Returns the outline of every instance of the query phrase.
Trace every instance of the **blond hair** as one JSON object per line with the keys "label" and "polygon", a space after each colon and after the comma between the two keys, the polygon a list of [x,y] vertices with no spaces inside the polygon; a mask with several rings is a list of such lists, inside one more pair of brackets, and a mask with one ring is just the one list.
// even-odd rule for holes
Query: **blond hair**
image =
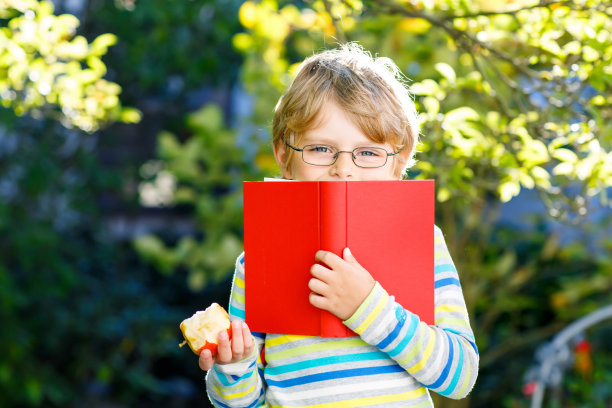
{"label": "blond hair", "polygon": [[[273,145],[278,146],[286,141],[290,143],[298,144],[303,134],[308,130],[316,127],[320,111],[327,101],[334,100],[368,138],[377,143],[388,143],[397,151],[401,150],[409,152],[404,168],[395,169],[399,176],[411,164],[415,148],[418,142],[419,127],[417,115],[413,100],[400,71],[391,59],[383,57],[374,58],[360,46],[354,43],[348,43],[336,49],[327,50],[309,57],[303,61],[294,80],[276,106],[273,119]],[[289,166],[293,156],[293,151],[288,151],[284,165]]]}

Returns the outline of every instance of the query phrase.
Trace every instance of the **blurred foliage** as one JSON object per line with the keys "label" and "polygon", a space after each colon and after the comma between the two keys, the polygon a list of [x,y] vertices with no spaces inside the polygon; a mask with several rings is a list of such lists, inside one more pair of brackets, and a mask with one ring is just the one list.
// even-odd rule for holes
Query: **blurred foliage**
{"label": "blurred foliage", "polygon": [[[609,385],[612,381],[612,344],[608,340],[612,332],[612,326],[609,319],[600,323],[586,330],[570,343],[567,350],[567,361],[558,364],[551,374],[562,374],[557,385],[549,384],[545,390],[541,408],[559,408],[563,407],[590,408],[608,408],[612,402],[612,389]],[[506,397],[503,405],[507,407],[520,408],[526,408],[532,405],[531,401],[535,390],[535,381],[526,383],[522,389],[524,396],[510,396]],[[537,370],[541,366],[534,366]]]}
{"label": "blurred foliage", "polygon": [[31,1],[3,1],[0,5],[0,103],[5,107],[13,109],[18,116],[29,113],[35,118],[52,117],[60,121],[67,127],[75,127],[87,132],[95,131],[104,125],[118,121],[133,123],[141,120],[138,110],[121,106],[118,96],[121,91],[120,85],[103,79],[107,69],[101,58],[117,40],[113,34],[102,34],[89,44],[84,36],[76,35],[79,20],[71,14],[53,15],[54,5],[49,1]]}
{"label": "blurred foliage", "polygon": [[110,240],[103,227],[104,221],[98,205],[98,194],[121,185],[116,175],[100,167],[93,153],[96,147],[96,136],[79,134],[48,121],[34,121],[16,117],[5,109],[0,111],[0,248],[0,320],[2,324],[0,368],[0,405],[4,407],[58,406],[79,406],[89,398],[104,398],[112,394],[115,401],[134,406],[145,396],[153,400],[169,389],[154,369],[153,355],[159,357],[175,355],[175,323],[182,314],[160,302],[164,293],[153,286],[155,275],[133,256]]}
{"label": "blurred foliage", "polygon": [[236,145],[235,132],[224,127],[221,111],[215,105],[208,105],[186,117],[186,123],[190,136],[183,144],[172,133],[164,132],[159,136],[159,155],[163,163],[153,177],[158,178],[170,173],[177,180],[172,196],[172,204],[188,206],[192,209],[198,228],[204,234],[200,241],[190,236],[182,237],[174,247],[167,247],[159,237],[152,235],[141,236],[135,241],[136,248],[145,258],[153,261],[160,271],[170,273],[182,266],[188,273],[189,286],[196,291],[201,290],[210,280],[217,281],[227,277],[233,270],[236,257],[242,250],[242,180],[257,179],[260,173],[255,164],[246,160],[244,152]]}
{"label": "blurred foliage", "polygon": [[[257,120],[265,121],[290,78],[286,72],[310,53],[346,40],[357,41],[366,49],[392,58],[415,83],[411,84],[423,122],[422,159],[412,171],[425,178],[435,178],[438,182],[438,202],[445,202],[452,197],[468,206],[482,202],[492,193],[505,203],[517,195],[522,188],[539,190],[549,205],[553,216],[559,216],[567,210],[584,213],[588,197],[599,196],[607,204],[606,188],[612,186],[612,91],[612,37],[611,3],[603,1],[556,2],[512,1],[380,1],[372,2],[329,0],[303,3],[268,1],[243,3],[239,16],[247,32],[234,35],[234,45],[244,53],[243,77],[250,91],[258,96]],[[581,187],[579,192],[570,195],[565,188],[577,182]]]}
{"label": "blurred foliage", "polygon": [[[90,1],[86,4],[89,18],[83,23],[88,30],[95,33],[111,32],[121,40],[111,48],[106,58],[110,67],[109,76],[120,79],[124,86],[126,99],[140,104],[154,98],[170,99],[177,105],[195,103],[189,93],[200,91],[203,84],[214,87],[234,86],[242,57],[230,46],[231,36],[241,29],[237,16],[240,0],[194,0],[186,1],[150,0],[143,2],[129,0],[111,1]],[[177,109],[172,106],[165,106],[164,109]]]}
{"label": "blurred foliage", "polygon": [[[549,406],[551,408],[570,405],[577,408],[605,408],[612,405],[612,369],[612,344],[608,340],[612,334],[612,329],[609,324],[602,329],[597,328],[588,333],[589,338],[594,338],[593,342],[584,339],[576,348],[574,363],[564,378],[563,385]],[[578,347],[582,345],[587,347]]]}
{"label": "blurred foliage", "polygon": [[[158,21],[146,21],[136,32],[120,2],[105,2],[105,21],[122,21],[121,32],[128,42],[106,32],[117,25],[101,26],[98,32],[69,14],[54,15],[52,2],[0,0],[0,133],[0,319],[2,326],[0,368],[0,403],[2,407],[128,406],[133,407],[206,405],[207,398],[187,377],[195,379],[200,371],[191,354],[179,349],[179,321],[207,301],[224,302],[227,296],[215,297],[226,290],[210,285],[200,293],[205,300],[193,296],[182,276],[163,278],[136,256],[131,246],[110,235],[108,197],[120,197],[129,208],[130,178],[123,177],[126,168],[108,169],[99,162],[99,148],[118,131],[114,123],[139,121],[141,112],[121,105],[122,88],[133,91],[127,95],[133,101],[156,99],[158,89],[168,90],[168,73],[190,68],[184,64],[197,53],[196,45],[210,55],[236,55],[227,44],[234,29],[228,23],[225,40],[203,47],[202,38],[186,32],[192,48],[181,48],[166,38],[149,36],[148,23],[160,28]],[[160,44],[174,53],[168,59],[184,61],[182,65],[171,67],[171,61],[125,60],[125,55],[137,55],[142,44],[154,38],[147,52],[161,51]],[[182,25],[160,4],[140,7],[166,21],[166,32]],[[207,61],[192,66],[190,87],[213,82],[206,76]],[[193,2],[175,2],[190,19],[194,15]],[[105,55],[116,42],[124,56]],[[236,62],[227,67],[216,67],[217,72],[238,71]],[[154,78],[143,75],[146,68],[156,72]],[[217,33],[209,20],[205,30]],[[237,16],[230,15],[226,20],[237,24]],[[195,19],[193,27],[204,21]],[[90,7],[100,4],[91,0]],[[95,38],[90,44],[85,38]]]}

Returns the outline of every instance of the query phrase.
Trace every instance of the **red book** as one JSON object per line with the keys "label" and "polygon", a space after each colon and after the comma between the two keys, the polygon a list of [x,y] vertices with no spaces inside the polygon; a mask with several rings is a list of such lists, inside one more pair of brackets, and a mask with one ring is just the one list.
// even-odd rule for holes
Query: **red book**
{"label": "red book", "polygon": [[311,278],[310,268],[315,262],[314,255],[320,249],[327,250],[341,256],[344,248],[348,247],[356,259],[382,286],[397,302],[429,324],[434,324],[434,182],[430,180],[416,181],[338,181],[244,182],[245,302],[246,321],[253,332],[309,335],[328,337],[344,337],[354,335],[337,317],[310,304],[308,282]]}

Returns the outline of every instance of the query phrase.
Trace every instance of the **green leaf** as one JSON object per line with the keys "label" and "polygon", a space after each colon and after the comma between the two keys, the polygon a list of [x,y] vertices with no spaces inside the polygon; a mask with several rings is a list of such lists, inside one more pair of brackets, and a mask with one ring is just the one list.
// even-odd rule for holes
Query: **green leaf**
{"label": "green leaf", "polygon": [[158,139],[158,152],[161,157],[169,160],[180,157],[182,152],[182,148],[180,144],[176,138],[173,134],[169,132],[164,131],[159,134]]}
{"label": "green leaf", "polygon": [[124,123],[138,123],[142,119],[142,115],[140,110],[133,108],[123,107],[125,108],[122,108],[119,120]]}
{"label": "green leaf", "polygon": [[433,80],[429,79],[422,80],[424,81],[414,83],[410,87],[411,92],[417,95],[428,96],[433,96],[439,99],[443,99],[445,93],[442,89],[438,83]]}
{"label": "green leaf", "polygon": [[439,100],[431,96],[428,96],[424,98],[422,102],[425,109],[430,118],[433,120],[439,112],[440,108],[440,105]]}
{"label": "green leaf", "polygon": [[552,156],[558,160],[569,163],[575,163],[579,160],[578,159],[577,155],[572,151],[568,149],[562,148],[557,148],[559,149],[556,149],[552,152]]}
{"label": "green leaf", "polygon": [[449,126],[454,126],[458,123],[468,121],[475,121],[479,120],[480,116],[478,112],[470,107],[464,106],[459,108],[454,109],[446,113],[444,120],[446,122],[448,122]]}
{"label": "green leaf", "polygon": [[219,107],[214,104],[209,104],[204,106],[204,107],[193,113],[186,119],[188,124],[194,131],[203,131],[213,133],[222,129],[223,125],[223,116]]}
{"label": "green leaf", "polygon": [[108,47],[115,45],[117,42],[117,37],[113,34],[107,33],[99,36],[95,38],[93,42],[90,45],[90,53],[93,55],[99,56],[107,53]]}
{"label": "green leaf", "polygon": [[435,69],[445,78],[450,82],[448,83],[454,84],[456,81],[456,75],[454,70],[449,64],[445,63],[439,63],[435,64]]}
{"label": "green leaf", "polygon": [[564,162],[557,165],[553,168],[552,173],[555,175],[564,175],[568,176],[573,174],[575,168],[573,164],[569,162]]}
{"label": "green leaf", "polygon": [[520,193],[520,186],[518,182],[513,180],[508,180],[503,182],[499,185],[498,192],[500,196],[500,200],[503,202],[507,202]]}

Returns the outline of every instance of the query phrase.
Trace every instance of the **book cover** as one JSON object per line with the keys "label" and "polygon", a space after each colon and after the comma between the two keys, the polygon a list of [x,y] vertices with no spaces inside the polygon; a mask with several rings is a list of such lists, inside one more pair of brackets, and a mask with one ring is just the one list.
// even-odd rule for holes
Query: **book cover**
{"label": "book cover", "polygon": [[344,247],[349,247],[357,260],[403,307],[419,315],[420,319],[430,324],[434,323],[434,184],[432,180],[399,181],[306,181],[274,182],[264,181],[244,182],[245,296],[246,321],[252,331],[260,332],[338,337],[355,335],[336,317],[310,305],[308,283],[315,254],[321,248],[341,256]]}

